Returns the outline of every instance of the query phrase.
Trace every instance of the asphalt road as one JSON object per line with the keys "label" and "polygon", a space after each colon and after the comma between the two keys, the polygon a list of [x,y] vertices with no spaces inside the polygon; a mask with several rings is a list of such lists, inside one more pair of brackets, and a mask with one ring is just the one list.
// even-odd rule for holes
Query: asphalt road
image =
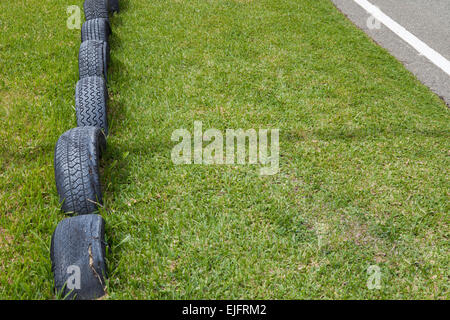
{"label": "asphalt road", "polygon": [[[367,10],[354,0],[331,0],[345,15],[379,44],[388,50],[410,70],[423,83],[442,98],[450,107],[450,76],[445,68],[437,66],[431,59],[415,48],[400,35],[393,32],[386,23],[378,23]],[[450,61],[450,0],[366,0],[371,4],[377,7],[386,15],[444,58]]]}

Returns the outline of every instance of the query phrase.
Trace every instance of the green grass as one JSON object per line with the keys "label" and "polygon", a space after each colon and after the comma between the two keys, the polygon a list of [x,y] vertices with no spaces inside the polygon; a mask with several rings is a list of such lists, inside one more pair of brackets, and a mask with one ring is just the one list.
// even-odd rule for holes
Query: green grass
{"label": "green grass", "polygon": [[[450,141],[449,110],[443,102],[415,79],[402,65],[350,23],[328,0],[182,1],[121,1],[123,11],[112,19],[109,120],[110,134],[103,168],[105,208],[101,213],[107,224],[109,274],[108,298],[191,299],[206,298],[341,298],[449,299],[449,185],[448,176]],[[66,29],[66,7],[83,1],[18,0],[0,2],[0,249],[0,299],[55,299],[49,254],[50,239],[57,223],[66,216],[59,210],[53,171],[53,149],[60,134],[75,126],[74,89],[78,74],[77,58],[80,41],[79,30]],[[171,133],[180,127],[192,131],[194,120],[203,121],[204,129],[280,128],[280,172],[273,176],[259,176],[259,166],[237,165],[174,165],[171,160]],[[367,268],[374,264],[381,268],[381,289],[369,290]]]}

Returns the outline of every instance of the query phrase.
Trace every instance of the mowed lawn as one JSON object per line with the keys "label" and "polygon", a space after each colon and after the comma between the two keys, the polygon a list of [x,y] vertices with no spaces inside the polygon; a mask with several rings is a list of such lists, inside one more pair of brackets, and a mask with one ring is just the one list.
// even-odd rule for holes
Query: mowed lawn
{"label": "mowed lawn", "polygon": [[[450,120],[448,107],[398,62],[353,25],[327,0],[240,1],[168,0],[121,0],[122,12],[112,18],[109,119],[110,129],[107,152],[102,161],[105,204],[100,214],[106,219],[106,234],[110,248],[107,255],[109,273],[108,298],[170,299],[265,298],[284,299],[449,298],[449,190]],[[59,135],[75,126],[74,93],[78,74],[79,31],[66,28],[67,6],[84,3],[80,0],[17,0],[0,2],[0,299],[55,299],[49,251],[52,232],[65,215],[59,209],[53,170],[54,147]],[[193,121],[203,121],[203,129],[280,129],[280,172],[272,176],[259,176],[260,165],[174,165],[171,160],[172,132],[183,127],[193,133]],[[379,268],[379,288],[373,288],[374,273]]]}

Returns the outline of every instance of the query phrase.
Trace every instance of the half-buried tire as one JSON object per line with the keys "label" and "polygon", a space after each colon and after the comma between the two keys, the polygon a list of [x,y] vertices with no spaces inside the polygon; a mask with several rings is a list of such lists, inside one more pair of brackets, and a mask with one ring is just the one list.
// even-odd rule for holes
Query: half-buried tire
{"label": "half-buried tire", "polygon": [[79,127],[84,126],[92,126],[101,128],[107,136],[108,132],[107,113],[107,103],[108,95],[105,80],[101,77],[94,76],[90,77],[86,77],[79,80],[76,86],[75,96],[75,100],[77,124]]}
{"label": "half-buried tire", "polygon": [[81,31],[81,42],[89,40],[96,40],[103,41],[107,42],[110,35],[111,31],[110,25],[107,19],[101,18],[96,19],[88,20],[83,23]]}
{"label": "half-buried tire", "polygon": [[98,18],[103,18],[108,19],[108,10],[109,6],[108,4],[108,0],[85,0],[84,4],[83,6],[86,20],[90,20]]}
{"label": "half-buried tire", "polygon": [[107,80],[107,70],[109,62],[109,47],[108,43],[104,41],[94,40],[89,40],[81,43],[79,54],[79,78],[81,79],[86,77],[93,76],[103,77]]}
{"label": "half-buried tire", "polygon": [[54,164],[56,185],[60,201],[62,204],[62,210],[67,213],[78,215],[90,214],[98,211],[99,204],[102,205],[102,196],[99,169],[99,161],[102,153],[106,146],[106,140],[102,131],[96,127],[78,127],[65,132],[59,139],[55,148]]}
{"label": "half-buried tire", "polygon": [[52,265],[52,271],[54,276],[55,288],[57,294],[66,299],[75,299],[79,300],[96,299],[105,295],[105,281],[106,275],[104,221],[100,215],[84,215],[65,219],[58,224],[52,236],[50,253]]}

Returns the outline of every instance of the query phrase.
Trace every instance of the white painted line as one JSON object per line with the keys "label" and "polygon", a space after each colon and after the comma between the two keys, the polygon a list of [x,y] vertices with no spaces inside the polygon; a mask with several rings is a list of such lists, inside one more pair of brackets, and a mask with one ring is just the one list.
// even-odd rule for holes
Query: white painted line
{"label": "white painted line", "polygon": [[434,50],[403,27],[381,11],[381,10],[366,0],[354,0],[357,4],[367,11],[371,15],[382,23],[393,32],[410,45],[422,55],[424,56],[434,64],[449,75],[450,75],[450,61]]}

